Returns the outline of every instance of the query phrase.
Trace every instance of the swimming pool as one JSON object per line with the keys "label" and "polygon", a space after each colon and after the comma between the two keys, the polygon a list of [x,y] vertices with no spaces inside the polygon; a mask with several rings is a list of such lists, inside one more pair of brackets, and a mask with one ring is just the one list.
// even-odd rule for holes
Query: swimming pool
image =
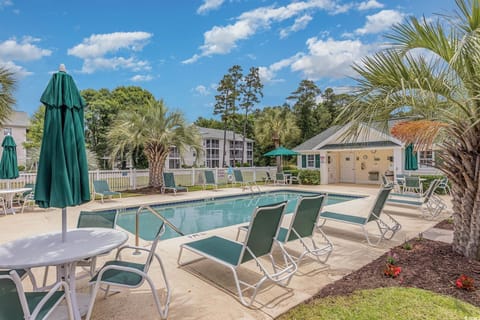
{"label": "swimming pool", "polygon": [[[150,206],[168,220],[182,232],[186,235],[193,234],[209,230],[233,225],[248,222],[256,206],[265,205],[287,200],[289,201],[287,206],[286,213],[292,213],[295,208],[298,197],[304,195],[316,195],[321,194],[312,192],[288,191],[279,190],[273,192],[234,196],[227,196],[214,198],[159,204]],[[152,213],[146,210],[140,214],[139,225],[139,237],[145,240],[153,240],[155,233],[161,224],[161,220]],[[119,209],[119,215],[116,224],[135,235],[135,216],[139,207],[126,208]],[[327,205],[360,198],[359,196],[355,196],[335,194],[329,194],[327,200]],[[162,239],[166,239],[179,236],[175,231],[167,227]]]}

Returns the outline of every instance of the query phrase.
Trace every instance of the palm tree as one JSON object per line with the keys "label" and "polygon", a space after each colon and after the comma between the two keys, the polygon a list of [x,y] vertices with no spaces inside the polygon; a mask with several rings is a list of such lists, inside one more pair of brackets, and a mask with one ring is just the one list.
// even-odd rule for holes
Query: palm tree
{"label": "palm tree", "polygon": [[[263,145],[269,145],[273,142],[274,147],[277,148],[288,139],[290,141],[295,141],[300,135],[300,130],[296,124],[296,119],[293,113],[288,108],[278,107],[266,107],[255,122],[254,129],[256,139]],[[280,157],[276,156],[277,170],[281,171]]]}
{"label": "palm tree", "polygon": [[[452,16],[440,15],[434,20],[410,18],[407,22],[393,27],[387,37],[393,45],[365,59],[353,67],[360,76],[357,80],[356,91],[356,101],[344,109],[340,117],[344,121],[351,121],[355,123],[350,134],[359,134],[359,124],[381,121],[387,129],[387,120],[398,111],[406,112],[412,116],[411,121],[420,123],[404,127],[417,128],[412,132],[403,136],[406,143],[412,142],[425,147],[433,141],[440,145],[442,161],[435,165],[445,173],[452,183],[452,200],[454,215],[454,230],[453,249],[469,258],[480,260],[480,2],[476,0],[455,0],[459,10]],[[444,28],[449,25],[449,31]]]}
{"label": "palm tree", "polygon": [[16,84],[16,79],[15,81],[14,74],[8,69],[0,66],[0,124],[2,124],[6,121],[13,110],[12,107],[15,103],[15,100],[13,96],[13,92],[15,88]]}
{"label": "palm tree", "polygon": [[108,135],[108,140],[112,148],[112,160],[125,152],[132,152],[141,146],[148,161],[149,171],[149,186],[156,187],[160,187],[163,183],[163,172],[166,159],[172,147],[176,147],[182,156],[186,150],[192,148],[198,155],[202,153],[201,137],[196,128],[192,125],[187,125],[186,121],[182,113],[178,111],[170,112],[164,104],[163,100],[158,101],[152,100],[147,106],[139,108],[136,112],[123,111],[117,117],[111,130]]}

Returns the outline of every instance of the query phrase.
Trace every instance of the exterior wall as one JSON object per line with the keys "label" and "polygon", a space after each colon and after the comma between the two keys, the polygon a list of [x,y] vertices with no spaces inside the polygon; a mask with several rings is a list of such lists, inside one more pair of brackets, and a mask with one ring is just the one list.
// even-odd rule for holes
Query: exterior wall
{"label": "exterior wall", "polygon": [[[223,167],[222,162],[224,148],[223,147],[223,139],[218,139],[208,137],[210,138],[204,138],[202,143],[203,147],[203,152],[198,155],[192,150],[187,151],[183,156],[183,162],[181,161],[180,156],[177,152],[172,152],[167,158],[166,162],[165,167],[169,169],[174,169],[181,168],[182,164],[188,166],[192,166],[195,164],[195,160],[197,160],[197,165],[201,167],[217,167],[217,166],[207,166],[207,140],[218,140],[218,168],[219,167]],[[254,146],[252,141],[246,140],[245,144],[244,153],[244,161],[251,163],[251,166],[253,166],[253,148]],[[227,140],[226,147],[226,154],[225,159],[227,166],[230,165],[230,161],[234,159],[231,156],[231,140]],[[236,150],[237,155],[236,162],[241,162],[241,143]],[[237,140],[237,144],[243,142],[241,137]],[[248,144],[251,143],[251,150],[248,149]],[[178,165],[176,168],[171,164],[174,163]]]}

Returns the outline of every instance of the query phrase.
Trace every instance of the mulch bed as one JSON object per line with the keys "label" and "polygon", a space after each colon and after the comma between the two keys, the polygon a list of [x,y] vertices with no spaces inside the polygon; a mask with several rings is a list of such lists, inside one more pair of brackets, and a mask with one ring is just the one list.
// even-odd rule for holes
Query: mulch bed
{"label": "mulch bed", "polygon": [[446,219],[441,221],[436,225],[435,224],[435,228],[450,230],[453,230],[453,221],[450,219]]}
{"label": "mulch bed", "polygon": [[[424,239],[410,240],[412,250],[406,250],[401,246],[396,247],[376,260],[339,280],[323,288],[314,298],[320,298],[337,295],[347,295],[357,290],[399,286],[404,287],[415,287],[454,297],[480,307],[480,261],[472,261],[453,251],[450,244]],[[400,275],[396,278],[387,277],[383,273],[386,266],[387,257],[393,255],[397,258],[398,264],[402,269]],[[456,288],[455,284],[456,280],[462,273],[474,279],[476,291],[469,291]]]}

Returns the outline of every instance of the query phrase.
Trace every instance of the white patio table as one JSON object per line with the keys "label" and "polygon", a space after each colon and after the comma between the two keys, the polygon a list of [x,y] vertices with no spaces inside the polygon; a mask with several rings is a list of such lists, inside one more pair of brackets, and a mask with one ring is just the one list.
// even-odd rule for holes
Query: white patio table
{"label": "white patio table", "polygon": [[7,209],[6,207],[5,209],[7,213],[10,213],[15,214],[15,211],[13,207],[13,199],[16,193],[23,193],[27,191],[31,191],[33,189],[31,188],[17,188],[15,189],[0,189],[0,196],[6,198]]}
{"label": "white patio table", "polygon": [[103,253],[108,252],[124,244],[128,239],[128,234],[120,230],[101,228],[82,228],[80,229],[68,230],[67,241],[62,242],[62,232],[54,233],[42,234],[25,238],[19,239],[6,243],[0,245],[0,269],[14,269],[29,268],[47,266],[57,266],[57,275],[65,279],[68,283],[74,314],[74,319],[81,320],[81,314],[85,314],[87,310],[80,310],[77,299],[75,283],[75,273],[77,261],[96,256]]}

